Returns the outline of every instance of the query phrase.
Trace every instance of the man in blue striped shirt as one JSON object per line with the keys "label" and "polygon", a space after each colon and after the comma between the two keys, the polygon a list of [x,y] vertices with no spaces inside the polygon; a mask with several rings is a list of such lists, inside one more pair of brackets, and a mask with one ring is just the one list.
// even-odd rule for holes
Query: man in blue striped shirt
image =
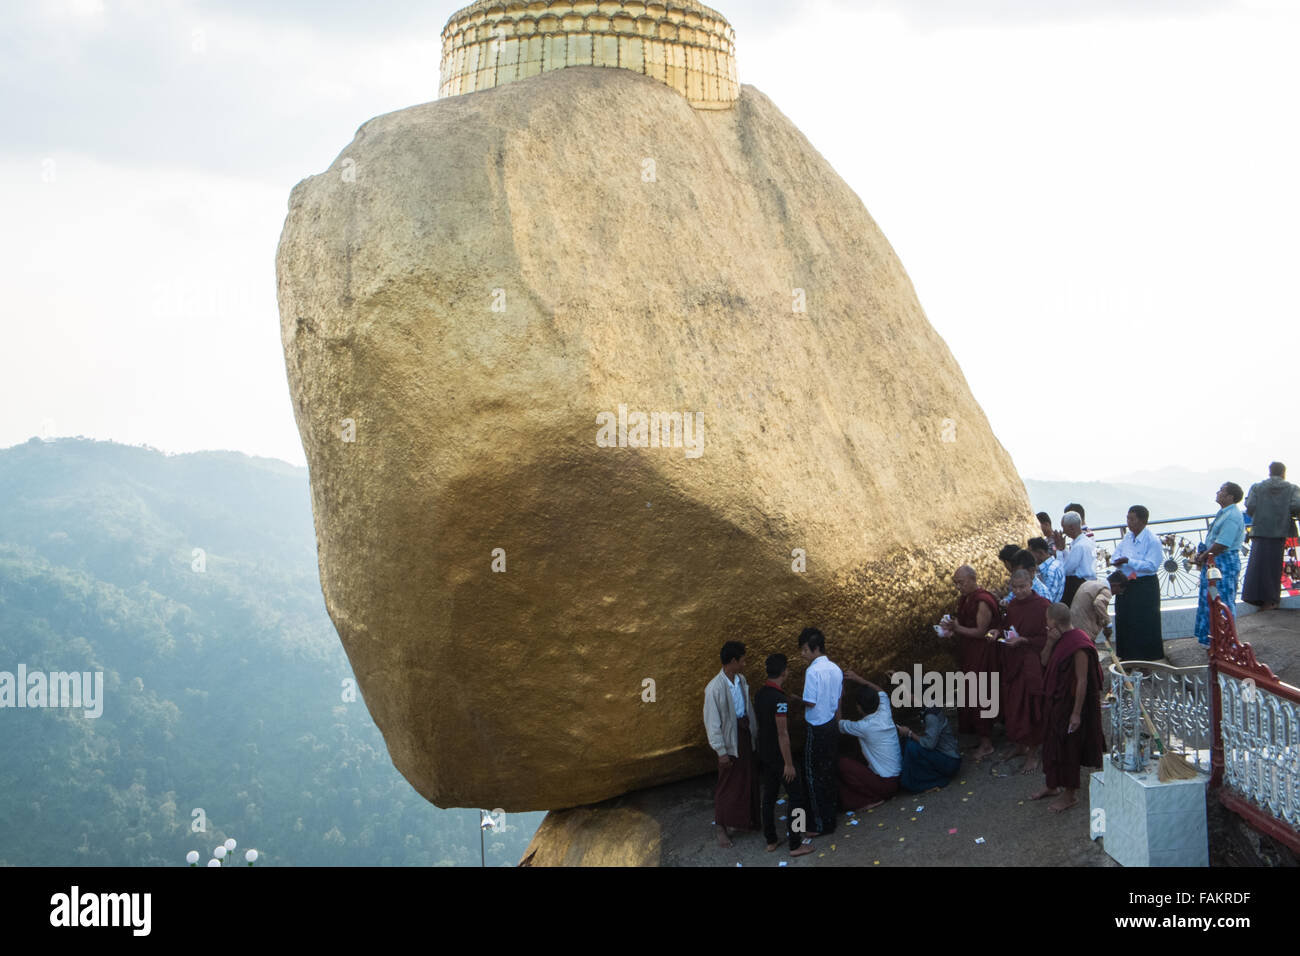
{"label": "man in blue striped shirt", "polygon": [[1038,564],[1036,577],[1044,584],[1047,591],[1047,599],[1054,603],[1062,601],[1065,587],[1065,573],[1060,561],[1050,553],[1048,542],[1043,538],[1038,537],[1028,540],[1028,549],[1033,555]]}

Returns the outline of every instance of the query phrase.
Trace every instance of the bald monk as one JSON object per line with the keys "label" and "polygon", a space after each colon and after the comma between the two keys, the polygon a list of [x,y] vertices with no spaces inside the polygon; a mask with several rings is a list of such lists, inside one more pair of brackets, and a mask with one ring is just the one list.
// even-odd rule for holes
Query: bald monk
{"label": "bald monk", "polygon": [[1011,575],[1011,600],[1004,609],[1004,620],[1009,628],[1014,627],[1017,636],[1003,635],[1001,686],[1002,710],[1008,738],[1015,747],[1002,755],[1001,761],[1023,756],[1027,759],[1021,772],[1028,774],[1039,769],[1038,749],[1042,742],[1043,726],[1043,692],[1042,653],[1047,641],[1047,612],[1051,602],[1033,590],[1034,576],[1026,569],[1019,569]]}
{"label": "bald monk", "polygon": [[[978,674],[997,672],[999,666],[996,639],[989,631],[1002,619],[998,600],[992,593],[978,586],[976,573],[970,565],[963,565],[954,572],[953,583],[960,595],[956,618],[952,627],[959,640],[961,665],[966,673]],[[993,719],[980,717],[980,706],[959,707],[959,732],[975,734],[979,737],[979,746],[974,756],[977,761],[995,753],[991,740]]]}
{"label": "bald monk", "polygon": [[1035,800],[1051,796],[1059,796],[1049,807],[1056,813],[1077,805],[1081,766],[1101,767],[1104,743],[1100,705],[1103,683],[1103,675],[1094,642],[1085,631],[1070,626],[1070,608],[1056,602],[1048,610],[1048,642],[1042,655],[1045,661],[1044,684],[1045,720],[1043,744],[1043,764],[1047,784],[1029,798]]}

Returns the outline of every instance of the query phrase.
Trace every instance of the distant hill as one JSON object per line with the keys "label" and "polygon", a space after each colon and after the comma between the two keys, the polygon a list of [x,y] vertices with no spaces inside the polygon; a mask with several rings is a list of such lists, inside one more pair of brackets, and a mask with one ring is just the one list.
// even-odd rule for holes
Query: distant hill
{"label": "distant hill", "polygon": [[[106,442],[36,440],[0,451],[0,670],[104,671],[105,701],[101,718],[55,709],[0,709],[0,865],[182,865],[185,851],[197,848],[205,858],[227,835],[260,850],[268,865],[479,865],[478,811],[433,808],[393,769],[382,738],[361,701],[342,700],[351,669],[325,610],[320,590],[306,469],[226,451],[176,455]],[[489,836],[488,865],[517,863],[543,813],[507,815],[507,830]],[[193,808],[204,809],[208,832],[190,832]]]}
{"label": "distant hill", "polygon": [[1052,516],[1056,527],[1067,503],[1078,502],[1085,507],[1087,523],[1093,528],[1124,524],[1128,508],[1135,504],[1145,505],[1150,511],[1153,520],[1211,514],[1219,511],[1213,496],[1223,481],[1235,479],[1225,477],[1209,487],[1207,494],[1191,489],[1179,489],[1127,483],[1041,481],[1027,478],[1024,482],[1035,512],[1045,511]]}

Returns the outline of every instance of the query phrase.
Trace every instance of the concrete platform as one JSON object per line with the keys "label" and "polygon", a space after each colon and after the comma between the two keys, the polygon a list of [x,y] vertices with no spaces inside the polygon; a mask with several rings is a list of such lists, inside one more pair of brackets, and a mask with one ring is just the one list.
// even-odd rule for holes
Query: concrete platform
{"label": "concrete platform", "polygon": [[1141,772],[1125,771],[1111,763],[1108,756],[1103,771],[1092,774],[1090,788],[1090,838],[1102,838],[1103,848],[1112,859],[1126,867],[1168,866],[1205,867],[1209,862],[1208,831],[1205,797],[1209,774],[1198,774],[1194,779],[1160,782],[1154,760]]}

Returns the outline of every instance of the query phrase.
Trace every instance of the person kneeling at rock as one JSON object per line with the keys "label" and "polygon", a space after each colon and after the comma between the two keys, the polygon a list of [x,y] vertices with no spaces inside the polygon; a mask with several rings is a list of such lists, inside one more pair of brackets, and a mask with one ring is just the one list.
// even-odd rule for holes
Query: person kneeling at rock
{"label": "person kneeling at rock", "polygon": [[849,670],[844,673],[845,680],[859,685],[856,698],[864,717],[855,721],[841,720],[838,725],[841,732],[858,738],[863,759],[840,757],[838,762],[840,805],[847,810],[869,809],[879,805],[898,792],[901,769],[901,753],[898,735],[892,717],[888,696],[881,688]]}
{"label": "person kneeling at rock", "polygon": [[898,732],[906,742],[902,754],[901,788],[913,792],[920,792],[945,787],[960,769],[961,761],[958,739],[941,707],[923,707],[924,735],[919,735],[906,726],[898,725]]}

